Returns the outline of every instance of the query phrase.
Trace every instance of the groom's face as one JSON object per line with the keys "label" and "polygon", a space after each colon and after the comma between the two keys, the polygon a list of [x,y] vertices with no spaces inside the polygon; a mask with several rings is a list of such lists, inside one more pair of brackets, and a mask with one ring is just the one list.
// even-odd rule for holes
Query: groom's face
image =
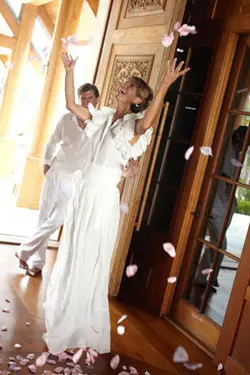
{"label": "groom's face", "polygon": [[90,91],[82,92],[80,96],[81,105],[84,107],[88,107],[88,104],[92,104],[95,108],[96,107],[98,103],[98,99],[95,95],[95,94],[93,90],[88,90]]}

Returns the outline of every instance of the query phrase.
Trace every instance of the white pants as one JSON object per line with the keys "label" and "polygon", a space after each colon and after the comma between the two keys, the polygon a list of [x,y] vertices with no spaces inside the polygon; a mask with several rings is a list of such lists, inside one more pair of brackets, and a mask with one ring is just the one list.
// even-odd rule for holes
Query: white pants
{"label": "white pants", "polygon": [[42,269],[45,264],[46,258],[46,250],[48,246],[50,235],[63,224],[68,201],[71,194],[71,186],[73,174],[65,173],[52,168],[47,173],[43,187],[40,202],[40,211],[37,226],[35,231],[28,241],[25,242],[19,247],[18,254],[22,259],[26,261],[30,260],[29,265],[31,267]]}

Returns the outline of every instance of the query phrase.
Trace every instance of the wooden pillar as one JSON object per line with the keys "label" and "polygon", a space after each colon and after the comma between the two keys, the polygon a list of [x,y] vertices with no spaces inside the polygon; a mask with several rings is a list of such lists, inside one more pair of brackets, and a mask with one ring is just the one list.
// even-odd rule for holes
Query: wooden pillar
{"label": "wooden pillar", "polygon": [[13,68],[9,70],[1,106],[0,119],[0,166],[1,176],[5,177],[9,175],[13,169],[15,157],[15,143],[8,138],[8,134],[11,127],[11,122],[15,107],[23,71],[28,58],[30,47],[30,41],[32,34],[37,11],[37,8],[31,5],[25,4],[23,9],[19,32],[15,42],[15,47],[13,51],[12,60]]}
{"label": "wooden pillar", "polygon": [[61,38],[76,33],[81,13],[82,6],[84,0],[61,0],[54,32],[53,36],[52,49],[44,86],[41,99],[40,106],[31,149],[30,153],[27,158],[24,174],[16,206],[37,209],[39,204],[39,200],[43,178],[40,164],[45,145],[50,134],[54,128],[58,120],[58,105],[60,96],[64,91],[64,69],[60,60],[59,54],[62,47]]}

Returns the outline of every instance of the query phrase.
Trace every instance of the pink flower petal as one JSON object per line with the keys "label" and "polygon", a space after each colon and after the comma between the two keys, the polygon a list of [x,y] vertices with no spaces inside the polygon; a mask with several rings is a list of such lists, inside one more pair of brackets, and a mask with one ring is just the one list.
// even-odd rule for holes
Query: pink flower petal
{"label": "pink flower petal", "polygon": [[133,375],[139,375],[139,374],[136,368],[132,366],[129,366],[130,374]]}
{"label": "pink flower petal", "polygon": [[11,301],[9,299],[5,298],[5,302],[10,303]]}
{"label": "pink flower petal", "polygon": [[58,356],[58,360],[61,362],[66,361],[69,357],[69,355],[67,353],[63,352],[61,353],[59,353]]}
{"label": "pink flower petal", "polygon": [[213,269],[209,268],[211,269],[205,269],[200,272],[204,275],[208,275],[212,273],[213,271]]}
{"label": "pink flower petal", "polygon": [[121,325],[120,324],[117,328],[117,332],[119,335],[123,335],[125,332],[125,327]]}
{"label": "pink flower petal", "polygon": [[25,359],[21,359],[19,363],[21,366],[26,366],[29,362],[29,360],[24,358]]}
{"label": "pink flower petal", "polygon": [[8,331],[8,328],[7,327],[3,327],[2,326],[1,331],[4,332]]}
{"label": "pink flower petal", "polygon": [[136,274],[138,270],[138,266],[136,265],[129,265],[128,267],[127,265],[126,272],[127,277],[132,277]]}
{"label": "pink flower petal", "polygon": [[143,374],[146,375],[152,375],[147,371]]}
{"label": "pink flower petal", "polygon": [[209,155],[212,156],[213,156],[211,147],[207,146],[204,146],[200,147],[200,150],[202,154],[209,156]]}
{"label": "pink flower petal", "polygon": [[174,258],[176,256],[176,252],[174,246],[173,247],[172,243],[167,242],[163,244],[163,248],[170,256]]}
{"label": "pink flower petal", "polygon": [[194,150],[194,146],[192,146],[188,148],[185,154],[185,159],[188,160],[189,160],[189,159],[192,154]]}
{"label": "pink flower petal", "polygon": [[189,357],[186,351],[182,346],[178,346],[175,351],[173,357],[173,362],[176,363],[184,363],[189,361]]}
{"label": "pink flower petal", "polygon": [[22,369],[22,368],[16,365],[10,365],[9,368],[11,371],[16,371],[14,372],[19,371]]}
{"label": "pink flower petal", "polygon": [[127,214],[129,212],[129,208],[127,203],[121,203],[120,206],[120,211],[124,213],[125,214]]}
{"label": "pink flower petal", "polygon": [[177,21],[174,26],[174,30],[177,31],[181,26],[181,22],[179,21]]}
{"label": "pink flower petal", "polygon": [[21,346],[19,343],[17,343],[13,346],[18,349],[22,347]]}
{"label": "pink flower petal", "polygon": [[194,364],[190,363],[183,363],[184,367],[188,369],[189,370],[194,371],[203,367],[203,364],[201,363]]}
{"label": "pink flower petal", "polygon": [[127,366],[123,365],[122,368],[123,370],[127,370]]}
{"label": "pink flower petal", "polygon": [[6,309],[2,309],[2,312],[6,313],[10,313],[10,310]]}
{"label": "pink flower petal", "polygon": [[169,282],[167,283],[174,283],[178,280],[177,279],[176,277],[169,277],[167,281]]}
{"label": "pink flower petal", "polygon": [[48,359],[49,355],[48,351],[47,353],[43,353],[37,358],[35,363],[36,367],[43,367],[46,363]]}
{"label": "pink flower petal", "polygon": [[233,158],[231,160],[231,164],[236,167],[242,167],[242,163],[240,163],[237,159]]}
{"label": "pink flower petal", "polygon": [[84,349],[79,349],[73,356],[72,360],[74,363],[78,363],[82,356],[83,355]]}
{"label": "pink flower petal", "polygon": [[120,357],[117,353],[115,356],[114,355],[110,361],[110,367],[114,370],[116,370],[119,365],[120,361]]}
{"label": "pink flower petal", "polygon": [[223,370],[223,365],[224,364],[220,363],[217,368],[217,371],[219,371]]}
{"label": "pink flower petal", "polygon": [[130,375],[130,373],[126,371],[121,371],[123,372],[118,373],[118,375]]}
{"label": "pink flower petal", "polygon": [[54,370],[55,373],[60,373],[64,371],[64,368],[62,367],[56,367]]}
{"label": "pink flower petal", "polygon": [[168,35],[165,33],[163,34],[162,39],[162,45],[167,48],[173,43],[174,39],[174,34],[173,32],[169,35]]}
{"label": "pink flower petal", "polygon": [[121,315],[123,316],[118,320],[117,324],[119,324],[127,318],[127,317],[126,313],[125,315]]}
{"label": "pink flower petal", "polygon": [[[175,30],[179,33],[181,37],[184,36],[186,36],[190,34],[195,34],[197,33],[196,28],[195,26],[191,26],[187,24],[184,24],[180,26],[177,23],[175,26]],[[178,26],[180,27],[177,27]]]}
{"label": "pink flower petal", "polygon": [[52,359],[47,359],[47,363],[53,365],[57,364],[56,363],[56,361]]}
{"label": "pink flower petal", "polygon": [[30,326],[30,322],[26,322],[26,324],[25,322],[26,326]]}
{"label": "pink flower petal", "polygon": [[32,373],[36,373],[37,369],[35,365],[33,364],[32,364],[28,366],[29,371]]}

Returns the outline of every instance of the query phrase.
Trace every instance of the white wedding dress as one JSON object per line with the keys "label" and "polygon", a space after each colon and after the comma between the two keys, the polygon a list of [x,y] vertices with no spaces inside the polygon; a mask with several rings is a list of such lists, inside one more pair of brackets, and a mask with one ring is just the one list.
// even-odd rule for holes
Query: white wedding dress
{"label": "white wedding dress", "polygon": [[89,347],[103,353],[110,351],[110,323],[108,299],[108,289],[110,262],[117,234],[120,212],[120,202],[119,191],[117,187],[121,177],[121,164],[126,165],[129,159],[138,157],[144,153],[151,139],[152,129],[143,134],[135,144],[131,145],[129,141],[133,138],[135,121],[142,116],[130,113],[112,124],[114,110],[109,108],[98,111],[91,109],[93,119],[87,122],[86,135],[93,138],[98,133],[90,165],[85,172],[77,171],[74,176],[73,187],[73,196],[69,202],[62,240],[55,265],[49,283],[45,304],[46,332],[44,337],[50,353],[57,354],[68,348],[80,348]]}

